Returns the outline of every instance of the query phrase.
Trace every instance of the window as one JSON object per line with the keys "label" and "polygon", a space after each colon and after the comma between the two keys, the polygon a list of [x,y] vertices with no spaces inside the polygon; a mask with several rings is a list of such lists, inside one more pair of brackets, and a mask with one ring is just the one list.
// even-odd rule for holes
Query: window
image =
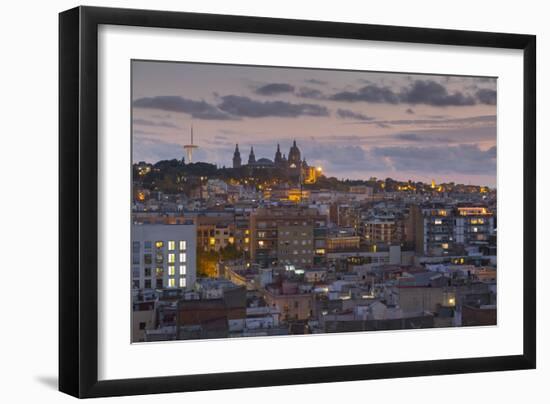
{"label": "window", "polygon": [[144,288],[149,289],[151,289],[152,283],[150,279],[148,279],[144,281]]}
{"label": "window", "polygon": [[150,241],[145,241],[144,244],[144,249],[151,249],[152,247],[152,242]]}
{"label": "window", "polygon": [[259,240],[261,241],[258,241],[258,246],[260,247],[264,247],[264,243],[265,244],[263,240]]}
{"label": "window", "polygon": [[439,225],[443,224],[442,223],[442,220],[440,219],[435,219],[434,222],[434,224]]}
{"label": "window", "polygon": [[175,241],[168,241],[168,250],[172,251],[175,250]]}
{"label": "window", "polygon": [[186,279],[184,278],[180,278],[179,281],[179,285],[181,288],[185,288],[186,286]]}
{"label": "window", "polygon": [[186,253],[180,253],[179,256],[179,262],[181,263],[186,262]]}
{"label": "window", "polygon": [[146,322],[140,322],[139,325],[139,329],[141,330],[145,330],[146,326]]}
{"label": "window", "polygon": [[186,273],[186,265],[180,265],[179,268],[179,274],[181,275],[185,275]]}
{"label": "window", "polygon": [[147,277],[151,277],[151,269],[150,267],[146,267],[145,269],[144,267],[144,276]]}
{"label": "window", "polygon": [[158,248],[162,248],[164,244],[163,245],[163,241],[156,241],[155,243],[155,247]]}
{"label": "window", "polygon": [[140,258],[139,254],[132,254],[132,264],[136,265],[140,263]]}
{"label": "window", "polygon": [[185,251],[186,249],[186,240],[183,240],[179,241],[179,250]]}
{"label": "window", "polygon": [[156,264],[162,264],[164,261],[164,259],[162,251],[158,251],[156,254],[155,260]]}
{"label": "window", "polygon": [[147,253],[145,254],[144,255],[144,264],[148,265],[152,264],[152,254],[148,253]]}
{"label": "window", "polygon": [[139,289],[139,280],[134,280],[133,279],[132,284],[133,289]]}
{"label": "window", "polygon": [[258,233],[258,237],[261,238],[265,238],[266,236],[266,232],[264,231],[259,231]]}
{"label": "window", "polygon": [[140,251],[140,242],[138,241],[134,241],[132,244],[132,252],[135,253],[139,253]]}
{"label": "window", "polygon": [[169,265],[168,268],[168,272],[169,276],[174,276],[175,274],[175,266],[173,265]]}
{"label": "window", "polygon": [[156,288],[162,288],[163,286],[163,282],[162,278],[160,278],[156,280]]}
{"label": "window", "polygon": [[174,278],[170,278],[168,281],[168,287],[171,287],[172,288],[176,286],[176,283]]}
{"label": "window", "polygon": [[170,263],[174,263],[175,261],[175,254],[173,253],[169,253],[168,256],[168,262]]}
{"label": "window", "polygon": [[155,273],[156,271],[156,275],[157,279],[158,277],[162,277],[164,273],[164,271],[162,267],[157,267]]}

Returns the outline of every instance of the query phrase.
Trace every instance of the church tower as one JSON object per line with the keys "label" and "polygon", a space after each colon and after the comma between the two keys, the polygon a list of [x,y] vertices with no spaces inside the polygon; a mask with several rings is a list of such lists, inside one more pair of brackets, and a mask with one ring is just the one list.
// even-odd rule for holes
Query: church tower
{"label": "church tower", "polygon": [[275,166],[279,167],[283,166],[283,160],[282,155],[280,150],[280,146],[281,145],[277,144],[277,150],[275,154],[274,161]]}
{"label": "church tower", "polygon": [[236,144],[236,145],[233,157],[233,168],[240,168],[241,166],[241,159],[240,152],[238,146],[238,144]]}
{"label": "church tower", "polygon": [[289,168],[293,169],[301,166],[301,155],[300,151],[297,146],[296,142],[294,139],[292,147],[290,149],[288,156],[288,160]]}
{"label": "church tower", "polygon": [[250,152],[248,160],[248,164],[251,165],[251,164],[255,164],[256,161],[252,145],[250,151]]}

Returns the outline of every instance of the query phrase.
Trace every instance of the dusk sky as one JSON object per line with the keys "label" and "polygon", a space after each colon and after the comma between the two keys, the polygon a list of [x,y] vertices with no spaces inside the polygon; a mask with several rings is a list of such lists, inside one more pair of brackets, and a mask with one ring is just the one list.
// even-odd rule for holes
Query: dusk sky
{"label": "dusk sky", "polygon": [[496,186],[496,79],[491,78],[283,68],[165,62],[133,61],[133,91],[133,161],[155,162],[164,159],[181,159],[184,155],[183,145],[190,142],[190,129],[193,124],[195,142],[199,147],[193,156],[193,161],[204,161],[230,167],[235,143],[239,144],[242,159],[246,164],[250,147],[254,147],[256,159],[264,157],[273,160],[277,143],[281,144],[281,152],[287,154],[294,138],[308,164],[322,167],[325,175],[340,178],[362,179],[391,177],[400,180],[448,182]]}

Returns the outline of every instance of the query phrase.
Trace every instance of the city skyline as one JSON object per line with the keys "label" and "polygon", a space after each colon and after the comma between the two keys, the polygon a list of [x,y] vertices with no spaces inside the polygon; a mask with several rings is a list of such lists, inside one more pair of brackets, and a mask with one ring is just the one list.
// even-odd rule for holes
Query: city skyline
{"label": "city skyline", "polygon": [[189,143],[192,125],[194,129],[194,143],[199,146],[193,153],[193,162],[204,161],[231,168],[234,147],[237,142],[245,159],[252,145],[257,158],[273,159],[274,147],[278,142],[285,152],[295,139],[309,165],[322,166],[326,175],[345,179],[392,178],[399,180],[449,182],[496,186],[496,78],[486,78],[389,73],[363,72],[165,62],[133,61],[133,122],[132,129],[134,161],[154,162],[165,159],[181,159],[184,155],[184,145]]}

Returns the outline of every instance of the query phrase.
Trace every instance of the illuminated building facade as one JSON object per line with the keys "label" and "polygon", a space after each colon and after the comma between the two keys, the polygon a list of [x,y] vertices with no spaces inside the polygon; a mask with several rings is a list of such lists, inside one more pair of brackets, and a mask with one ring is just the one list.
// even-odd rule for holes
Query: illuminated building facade
{"label": "illuminated building facade", "polygon": [[322,173],[321,167],[310,167],[302,156],[301,152],[297,145],[295,139],[288,153],[288,158],[281,152],[279,143],[277,146],[273,161],[267,158],[262,158],[256,159],[253,146],[250,149],[247,165],[242,166],[240,152],[237,144],[233,154],[233,168],[237,169],[242,167],[246,167],[250,169],[263,169],[276,168],[285,171],[288,177],[297,182],[302,182],[308,184],[315,184]]}
{"label": "illuminated building facade", "polygon": [[186,224],[132,224],[132,249],[131,253],[132,283],[132,289],[156,289],[173,288],[192,289],[196,279],[196,225],[191,221]]}
{"label": "illuminated building facade", "polygon": [[294,206],[260,208],[250,215],[250,245],[251,259],[263,267],[267,267],[279,264],[291,264],[302,267],[308,267],[322,263],[325,259],[326,238],[327,234],[326,227],[328,218],[319,214],[316,209]]}

